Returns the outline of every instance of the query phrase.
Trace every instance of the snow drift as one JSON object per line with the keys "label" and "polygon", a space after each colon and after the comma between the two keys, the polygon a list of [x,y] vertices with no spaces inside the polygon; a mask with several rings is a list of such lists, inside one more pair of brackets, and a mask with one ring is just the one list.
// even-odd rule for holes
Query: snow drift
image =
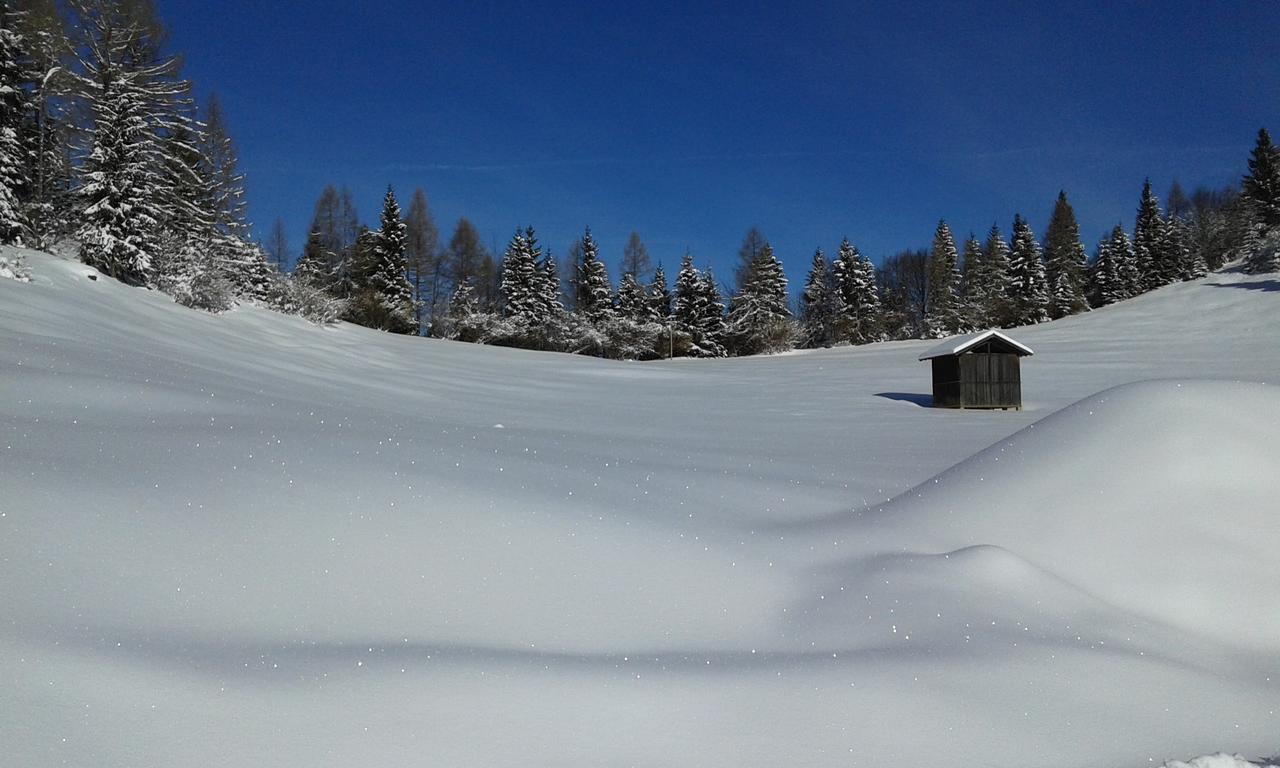
{"label": "snow drift", "polygon": [[[177,766],[524,765],[1149,765],[1227,750],[1249,756],[1280,754],[1280,580],[1275,560],[1280,356],[1276,296],[1265,279],[1220,273],[1079,317],[1010,332],[1038,352],[1024,368],[1025,411],[997,413],[927,409],[928,368],[915,360],[930,342],[904,342],[755,359],[632,364],[389,336],[346,325],[325,329],[246,306],[217,317],[179,308],[165,297],[98,278],[85,266],[28,251],[32,283],[0,280],[0,706],[0,745],[13,765]],[[1188,368],[1230,372],[1237,381],[1187,381]]]}

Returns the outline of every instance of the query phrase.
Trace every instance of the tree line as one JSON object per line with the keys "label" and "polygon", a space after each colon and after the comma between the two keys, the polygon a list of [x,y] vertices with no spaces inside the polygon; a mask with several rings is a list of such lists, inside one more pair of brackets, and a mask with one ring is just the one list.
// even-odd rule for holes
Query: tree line
{"label": "tree line", "polygon": [[1026,325],[1088,311],[1177,281],[1195,279],[1236,259],[1252,272],[1280,270],[1280,152],[1261,129],[1241,185],[1186,194],[1175,184],[1163,209],[1148,183],[1143,186],[1132,235],[1118,223],[1087,256],[1067,194],[1060,192],[1042,243],[1020,213],[1014,216],[1008,239],[996,223],[981,241],[971,232],[961,247],[947,221],[938,222],[930,248],[897,252],[877,267],[845,238],[830,259],[817,249],[794,307],[783,268],[764,234],[752,227],[744,237],[730,282],[722,284],[686,252],[672,283],[632,231],[613,284],[589,228],[574,242],[561,266],[530,225],[514,231],[501,257],[489,252],[471,221],[459,219],[448,242],[442,242],[424,192],[415,189],[406,212],[388,186],[376,229],[361,224],[350,190],[327,186],[318,199],[305,244],[293,269],[282,222],[278,220],[264,243],[252,242],[245,213],[244,182],[224,116],[215,97],[198,106],[176,57],[165,52],[166,32],[151,0],[28,0],[21,11],[4,6],[0,23],[0,242],[46,248],[61,241],[74,244],[82,261],[119,280],[164,291],[183,304],[215,312],[247,300],[324,323],[342,319],[383,330],[481,343],[633,359],[679,356],[721,357],[893,339],[938,337],[984,328]]}

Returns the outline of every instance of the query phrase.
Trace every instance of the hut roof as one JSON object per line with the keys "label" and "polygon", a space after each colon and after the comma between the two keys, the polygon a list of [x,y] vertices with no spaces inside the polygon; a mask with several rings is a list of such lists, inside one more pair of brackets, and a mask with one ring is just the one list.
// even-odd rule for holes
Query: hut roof
{"label": "hut roof", "polygon": [[996,340],[1008,348],[1008,351],[1022,356],[1029,356],[1034,354],[1033,350],[997,330],[989,330],[980,332],[948,338],[938,345],[925,352],[918,359],[922,361],[942,357],[961,354],[982,343],[989,340]]}

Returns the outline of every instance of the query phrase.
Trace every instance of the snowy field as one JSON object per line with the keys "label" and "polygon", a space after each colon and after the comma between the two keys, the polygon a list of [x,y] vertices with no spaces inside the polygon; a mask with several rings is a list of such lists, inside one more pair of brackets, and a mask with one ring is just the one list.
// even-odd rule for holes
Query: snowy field
{"label": "snowy field", "polygon": [[[1280,279],[1228,273],[1170,287],[1089,314],[1010,333],[1038,353],[1023,361],[1023,412],[931,410],[929,367],[915,358],[933,342],[901,342],[758,358],[637,364],[398,337],[346,325],[326,329],[247,306],[218,317],[183,309],[162,295],[98,279],[82,264],[31,253],[32,283],[0,279],[0,765],[17,767],[676,766],[955,766],[1136,768],[1225,751],[1255,760],[1280,753]],[[1222,754],[1198,766],[1245,765]]]}

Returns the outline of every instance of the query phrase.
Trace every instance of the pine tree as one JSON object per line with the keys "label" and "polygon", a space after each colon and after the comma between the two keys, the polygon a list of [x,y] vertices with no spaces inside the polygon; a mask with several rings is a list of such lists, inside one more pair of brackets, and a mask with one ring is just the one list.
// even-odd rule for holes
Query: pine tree
{"label": "pine tree", "polygon": [[1093,263],[1089,266],[1089,299],[1093,307],[1100,307],[1115,303],[1132,296],[1132,277],[1126,273],[1132,269],[1132,246],[1121,224],[1117,224],[1113,230],[1099,242]]}
{"label": "pine tree", "polygon": [[1087,310],[1088,306],[1084,294],[1084,274],[1087,263],[1087,257],[1079,235],[1079,230],[1073,210],[1064,191],[1060,191],[1045,238],[1045,270],[1048,289],[1048,313],[1050,318],[1055,319]]}
{"label": "pine tree", "polygon": [[[25,0],[22,12],[12,17],[21,38],[20,80],[17,89],[25,95],[27,113],[21,122],[19,142],[26,152],[25,193],[22,198],[22,216],[27,227],[27,244],[36,248],[45,248],[70,231],[74,217],[73,210],[71,147],[72,121],[69,115],[73,101],[67,97],[74,84],[63,61],[69,49],[62,16],[54,0]],[[10,82],[6,73],[0,76],[0,82]]]}
{"label": "pine tree", "polygon": [[589,323],[598,324],[612,314],[611,290],[610,283],[604,263],[598,259],[598,247],[588,226],[581,240],[581,261],[575,281],[576,297],[576,309]]}
{"label": "pine tree", "polygon": [[27,174],[27,149],[22,143],[23,119],[27,111],[27,92],[19,85],[25,79],[20,59],[24,42],[17,30],[18,14],[10,11],[7,3],[0,5],[0,244],[21,244],[27,225],[20,200],[27,192],[31,181]]}
{"label": "pine tree", "polygon": [[833,299],[834,331],[837,338],[856,345],[879,341],[882,337],[881,304],[877,286],[875,267],[844,237],[832,266],[835,289]]}
{"label": "pine tree", "polygon": [[928,335],[939,338],[958,333],[963,329],[964,321],[961,309],[960,286],[961,282],[958,261],[958,255],[952,232],[944,220],[939,220],[930,252],[928,294],[925,324]]}
{"label": "pine tree", "polygon": [[[565,310],[561,297],[559,276],[556,262],[549,248],[538,263],[537,276],[537,288],[543,332],[547,339],[558,339],[562,337],[561,326]],[[532,228],[527,231],[532,242]]]}
{"label": "pine tree", "polygon": [[814,348],[830,346],[834,340],[834,318],[832,314],[833,283],[827,260],[820,248],[815,251],[804,289],[801,295],[801,326],[802,342],[805,347]]}
{"label": "pine tree", "polygon": [[1048,320],[1047,310],[1048,298],[1045,285],[1044,266],[1041,259],[1041,250],[1029,225],[1020,215],[1015,214],[1012,236],[1009,277],[1013,307],[1013,321],[1015,325],[1029,325]]}
{"label": "pine tree", "polygon": [[971,231],[963,248],[961,272],[961,313],[966,325],[971,328],[979,328],[987,326],[985,320],[981,315],[979,302],[975,300],[975,278],[985,267],[983,262],[985,257],[982,245]]}
{"label": "pine tree", "polygon": [[407,277],[406,246],[406,226],[401,216],[401,210],[392,188],[388,186],[380,216],[380,228],[374,236],[372,251],[373,259],[365,283],[370,294],[373,326],[398,333],[414,333],[417,327],[414,318],[413,288]]}
{"label": "pine tree", "polygon": [[997,224],[993,224],[983,245],[979,267],[970,271],[967,288],[975,317],[979,326],[998,328],[1015,324],[1010,279],[1010,249]]}
{"label": "pine tree", "polygon": [[1273,144],[1267,130],[1263,128],[1259,130],[1256,143],[1248,162],[1249,174],[1244,177],[1242,187],[1242,196],[1254,210],[1257,220],[1266,228],[1280,227],[1280,148]]}
{"label": "pine tree", "polygon": [[700,275],[697,293],[697,303],[699,310],[698,325],[694,339],[697,346],[698,354],[705,357],[722,357],[726,355],[725,342],[729,332],[725,316],[725,306],[712,270],[709,268]]}
{"label": "pine tree", "polygon": [[775,256],[772,247],[766,243],[750,267],[748,281],[731,302],[728,321],[730,342],[736,354],[745,355],[789,349],[793,342],[793,329],[787,304],[786,281],[781,264]]}
{"label": "pine tree", "polygon": [[1152,290],[1174,280],[1180,271],[1177,264],[1169,265],[1171,260],[1164,251],[1164,220],[1161,214],[1159,201],[1152,191],[1150,181],[1146,180],[1144,184],[1136,219],[1133,243],[1135,262],[1139,276],[1140,291]]}
{"label": "pine tree", "polygon": [[644,322],[648,319],[649,313],[648,299],[643,288],[632,273],[624,273],[619,285],[616,300],[616,311],[618,316],[631,322],[637,323]]}
{"label": "pine tree", "polygon": [[508,245],[502,261],[500,291],[504,316],[531,327],[540,325],[543,305],[538,292],[538,267],[533,245],[528,239],[524,230],[517,229]]}
{"label": "pine tree", "polygon": [[82,209],[79,236],[82,260],[123,281],[142,285],[152,277],[152,268],[167,207],[177,197],[160,170],[167,166],[162,139],[183,125],[176,115],[189,94],[189,83],[177,79],[178,61],[159,55],[158,25],[140,22],[132,7],[76,0],[70,3],[84,36],[79,45],[77,81],[92,118],[92,148],[84,161],[79,196]]}
{"label": "pine tree", "polygon": [[682,332],[692,336],[699,327],[701,311],[698,305],[700,293],[700,274],[693,264],[692,254],[686,253],[682,259],[675,283],[675,290],[673,314],[676,326]]}
{"label": "pine tree", "polygon": [[672,295],[667,283],[665,272],[660,263],[656,268],[648,288],[649,317],[652,322],[666,323],[672,312]]}

